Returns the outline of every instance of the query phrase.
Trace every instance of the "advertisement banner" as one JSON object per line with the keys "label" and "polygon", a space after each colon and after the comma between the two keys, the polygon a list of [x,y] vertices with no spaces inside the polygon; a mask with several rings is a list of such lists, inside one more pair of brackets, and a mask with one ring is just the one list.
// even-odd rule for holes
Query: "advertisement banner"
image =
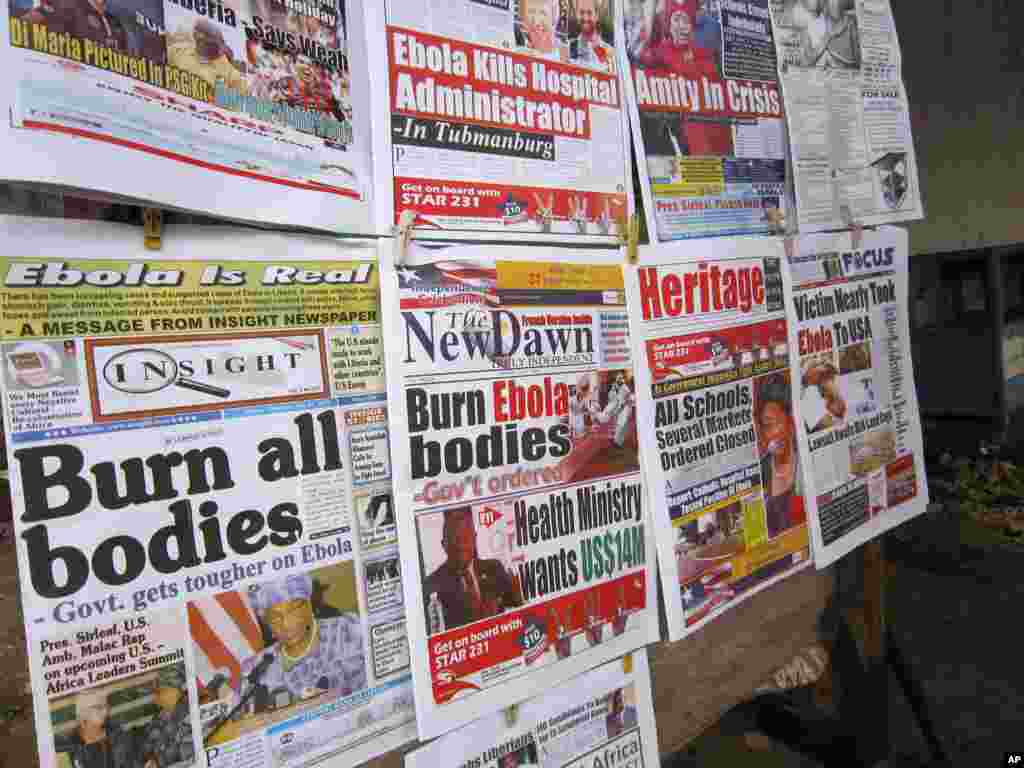
{"label": "advertisement banner", "polygon": [[620,57],[650,238],[654,242],[706,237],[764,234],[775,230],[786,211],[786,135],[782,94],[778,83],[768,0],[641,0],[627,3],[619,17]]}
{"label": "advertisement banner", "polygon": [[924,217],[907,99],[902,80],[900,46],[889,0],[829,0],[823,2],[800,0],[770,0],[771,18],[788,121],[797,224],[801,233],[848,227],[852,223],[875,225],[919,219]]}
{"label": "advertisement banner", "polygon": [[655,768],[659,763],[655,722],[647,654],[645,650],[639,650],[624,658],[607,663],[555,687],[546,686],[543,694],[523,702],[517,708],[514,722],[509,722],[504,713],[491,714],[406,755],[405,768],[608,768]]}
{"label": "advertisement banner", "polygon": [[103,224],[67,226],[41,220],[2,221],[3,399],[17,545],[40,762],[44,768],[90,765],[98,743],[116,766],[305,766],[328,758],[354,766],[416,736],[391,480],[375,245],[290,237],[304,258],[290,259],[280,239],[247,232],[173,230],[157,259],[144,249],[138,230]]}
{"label": "advertisement banner", "polygon": [[539,685],[550,686],[657,638],[653,537],[639,462],[634,375],[618,251],[544,249],[514,246],[414,245],[381,280],[389,378],[388,391],[399,532],[420,738],[433,737],[534,694]]}
{"label": "advertisement banner", "polygon": [[373,162],[379,164],[377,179],[388,177],[387,145],[373,125],[373,114],[384,115],[383,87],[386,64],[383,52],[368,46],[368,30],[383,27],[383,11],[365,0],[290,1],[246,0],[2,0],[8,24],[1,47],[6,76],[0,94],[7,120],[0,136],[6,159],[3,179],[76,188],[138,201],[256,222],[364,234],[389,227],[391,199],[375,199]]}
{"label": "advertisement banner", "polygon": [[850,233],[802,236],[783,273],[787,286],[790,349],[797,351],[790,361],[792,390],[801,425],[799,433],[809,519],[817,565],[821,569],[861,544],[927,510],[928,496],[920,419],[912,364],[908,314],[908,237],[905,229],[885,227],[865,234],[855,246]]}
{"label": "advertisement banner", "polygon": [[429,0],[419,3],[387,2],[387,45],[394,182],[394,212],[416,211],[418,226],[427,230],[499,234],[520,241],[531,234],[549,242],[615,242],[618,223],[630,213],[631,182],[626,121],[614,48],[612,0]]}
{"label": "advertisement banner", "polygon": [[780,271],[783,247],[776,237],[641,247],[639,265],[627,268],[626,285],[633,353],[637,366],[638,425],[647,440],[641,453],[655,517],[662,589],[671,640],[684,638],[752,595],[811,563],[795,418],[789,383],[789,351]]}

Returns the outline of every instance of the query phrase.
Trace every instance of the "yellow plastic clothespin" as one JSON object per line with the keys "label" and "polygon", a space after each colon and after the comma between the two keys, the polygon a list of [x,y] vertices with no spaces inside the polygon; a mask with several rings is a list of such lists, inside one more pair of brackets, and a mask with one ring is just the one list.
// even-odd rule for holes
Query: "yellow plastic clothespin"
{"label": "yellow plastic clothespin", "polygon": [[626,674],[631,674],[633,670],[633,658],[631,653],[624,655],[622,660],[623,666],[623,672]]}
{"label": "yellow plastic clothespin", "polygon": [[162,227],[163,217],[161,208],[143,208],[144,238],[144,245],[147,250],[160,250],[162,247]]}
{"label": "yellow plastic clothespin", "polygon": [[626,264],[636,264],[638,259],[638,252],[640,225],[639,217],[635,213],[628,218],[624,217],[620,218],[618,224],[620,244],[626,248]]}
{"label": "yellow plastic clothespin", "polygon": [[398,248],[396,260],[397,265],[404,264],[407,256],[408,245],[416,216],[416,211],[408,209],[400,214],[399,221],[396,227],[396,235],[398,239]]}
{"label": "yellow plastic clothespin", "polygon": [[519,709],[519,704],[514,704],[504,709],[505,720],[507,727],[514,727],[518,719]]}

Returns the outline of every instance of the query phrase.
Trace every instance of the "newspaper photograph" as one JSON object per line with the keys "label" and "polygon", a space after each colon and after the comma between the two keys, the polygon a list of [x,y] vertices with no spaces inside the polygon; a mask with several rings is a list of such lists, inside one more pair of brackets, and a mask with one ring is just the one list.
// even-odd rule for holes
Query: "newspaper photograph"
{"label": "newspaper photograph", "polygon": [[798,429],[808,512],[816,562],[822,569],[863,543],[927,510],[928,494],[921,427],[912,362],[908,315],[908,234],[900,227],[885,227],[865,233],[855,246],[850,232],[802,236],[784,271],[790,349],[797,351],[790,362],[792,394],[802,426]]}
{"label": "newspaper photograph", "polygon": [[780,271],[783,249],[778,238],[740,239],[641,247],[638,265],[626,269],[627,302],[637,374],[637,408],[640,433],[648,437],[641,455],[655,517],[662,591],[670,639],[677,640],[687,636],[761,590],[802,569],[811,563],[795,416],[789,378],[789,350]]}
{"label": "newspaper photograph", "polygon": [[391,134],[393,156],[395,221],[404,210],[417,213],[417,226],[449,238],[455,232],[500,233],[521,242],[524,236],[545,241],[614,243],[619,223],[631,213],[632,182],[627,127],[615,57],[614,0],[429,0],[414,3],[388,0],[386,44],[389,58]]}
{"label": "newspaper photograph", "polygon": [[852,223],[874,225],[919,219],[924,216],[906,94],[902,82],[900,46],[889,0],[770,0],[775,42],[788,121],[797,224],[801,233],[848,227]]}
{"label": "newspaper photograph", "polygon": [[386,141],[374,145],[373,114],[383,115],[384,98],[374,96],[374,80],[381,89],[386,62],[382,51],[368,49],[368,30],[383,25],[383,11],[364,0],[3,0],[9,29],[3,43],[7,75],[0,89],[6,120],[0,137],[7,161],[2,176],[5,180],[72,187],[240,220],[370,235],[390,224],[390,199],[374,200],[372,149],[383,156],[381,179],[388,173]]}
{"label": "newspaper photograph", "polygon": [[302,768],[330,757],[337,765],[354,766],[415,738],[414,707],[393,506],[375,244],[289,236],[303,259],[290,259],[283,238],[242,231],[170,228],[160,255],[144,249],[139,229],[109,224],[0,220],[3,317],[0,329],[3,399],[17,547],[40,763],[45,768],[146,768],[174,766]]}
{"label": "newspaper photograph", "polygon": [[521,703],[512,713],[497,713],[481,718],[406,755],[405,768],[609,768],[655,768],[660,765],[647,652],[642,649],[588,671],[556,687],[545,687],[542,694]]}
{"label": "newspaper photograph", "polygon": [[648,228],[652,242],[708,237],[767,234],[786,213],[786,132],[767,0],[627,0],[621,12],[619,55],[624,79]]}
{"label": "newspaper photograph", "polygon": [[618,250],[576,250],[534,247],[411,243],[404,255],[397,239],[381,280],[396,505],[420,738],[431,738],[518,701],[657,638],[653,537],[639,462],[635,382]]}

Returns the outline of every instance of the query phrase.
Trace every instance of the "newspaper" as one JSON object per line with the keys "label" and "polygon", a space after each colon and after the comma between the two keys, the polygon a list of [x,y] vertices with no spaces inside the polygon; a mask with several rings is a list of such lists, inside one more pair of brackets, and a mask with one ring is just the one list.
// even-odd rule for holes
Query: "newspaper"
{"label": "newspaper", "polygon": [[109,766],[301,767],[331,756],[340,765],[355,765],[415,737],[414,712],[392,500],[375,246],[289,238],[303,260],[289,258],[285,239],[243,232],[171,230],[157,259],[143,249],[140,231],[106,224],[63,225],[47,220],[2,221],[3,393],[19,564],[40,761],[44,768],[95,765],[96,750],[107,753]]}
{"label": "newspaper", "polygon": [[770,233],[786,213],[786,141],[782,94],[778,84],[767,0],[630,0],[621,13],[619,54],[625,82],[648,228],[652,242],[690,238]]}
{"label": "newspaper", "polygon": [[924,213],[905,91],[902,83],[900,47],[889,0],[771,0],[772,23],[787,114],[791,153],[791,176],[795,190],[797,222],[802,233],[847,227],[852,222],[873,225],[923,218]]}
{"label": "newspaper", "polygon": [[783,251],[778,238],[742,238],[701,243],[682,243],[640,248],[640,265],[627,268],[626,285],[634,359],[637,364],[638,421],[641,435],[649,436],[642,457],[658,533],[658,557],[670,639],[687,636],[762,589],[810,564],[809,542],[789,378],[789,353],[780,270]]}
{"label": "newspaper", "polygon": [[416,211],[421,227],[444,230],[444,237],[459,231],[503,233],[520,242],[530,233],[546,242],[614,242],[617,223],[629,215],[632,189],[626,121],[614,49],[612,0],[427,0],[418,3],[393,0],[387,4],[391,129],[394,165],[394,206],[396,217],[404,210]]}
{"label": "newspaper", "polygon": [[908,315],[908,235],[902,228],[886,227],[867,233],[855,247],[850,233],[802,236],[785,272],[790,348],[796,352],[791,361],[792,390],[802,428],[798,429],[808,510],[817,566],[821,569],[863,543],[927,510],[928,496],[921,427],[912,363]]}
{"label": "newspaper", "polygon": [[382,10],[369,0],[3,0],[2,9],[9,22],[0,47],[5,74],[0,89],[0,103],[10,116],[0,127],[0,144],[5,154],[3,180],[69,187],[242,220],[369,234],[390,223],[390,198],[375,199],[372,162],[379,163],[378,179],[388,175],[386,142],[376,139],[381,160],[372,161],[373,115],[386,109],[382,91],[386,60],[382,50],[368,48],[367,30],[383,26]]}
{"label": "newspaper", "polygon": [[511,723],[505,714],[494,714],[483,718],[406,755],[406,768],[609,768],[656,768],[659,764],[655,720],[646,650],[639,650],[627,657],[596,668],[520,704]]}
{"label": "newspaper", "polygon": [[403,259],[394,255],[382,281],[392,452],[417,715],[420,738],[429,738],[534,695],[540,686],[554,685],[609,659],[657,639],[653,540],[639,464],[633,375],[619,251],[472,245],[423,246],[413,243]]}

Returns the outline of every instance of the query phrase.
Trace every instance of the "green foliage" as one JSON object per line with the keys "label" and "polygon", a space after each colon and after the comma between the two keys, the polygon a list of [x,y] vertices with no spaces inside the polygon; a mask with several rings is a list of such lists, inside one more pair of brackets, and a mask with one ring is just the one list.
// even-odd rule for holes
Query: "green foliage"
{"label": "green foliage", "polygon": [[1014,465],[1004,462],[994,462],[990,464],[983,464],[979,462],[964,462],[957,466],[954,496],[961,504],[966,512],[973,516],[981,514],[995,506],[1024,506],[1024,471]]}

